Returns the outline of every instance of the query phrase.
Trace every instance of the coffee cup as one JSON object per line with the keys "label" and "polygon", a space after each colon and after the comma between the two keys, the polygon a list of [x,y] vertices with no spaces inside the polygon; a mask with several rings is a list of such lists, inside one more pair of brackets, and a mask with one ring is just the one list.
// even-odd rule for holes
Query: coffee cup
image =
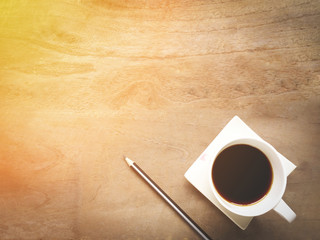
{"label": "coffee cup", "polygon": [[273,209],[290,223],[295,219],[296,215],[292,210],[282,199],[283,195],[285,191],[287,178],[285,172],[282,162],[276,150],[269,144],[262,140],[251,138],[239,138],[229,142],[216,151],[211,160],[210,166],[211,166],[209,178],[211,189],[220,204],[228,210],[238,215],[251,217],[261,215]]}

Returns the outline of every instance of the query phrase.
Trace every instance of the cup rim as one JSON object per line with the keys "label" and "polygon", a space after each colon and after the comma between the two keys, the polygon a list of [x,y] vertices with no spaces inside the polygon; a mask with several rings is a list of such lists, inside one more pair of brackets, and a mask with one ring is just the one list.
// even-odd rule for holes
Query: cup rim
{"label": "cup rim", "polygon": [[[244,137],[246,138],[240,138],[234,139],[228,142],[222,146],[219,150],[214,153],[210,162],[210,173],[209,171],[210,186],[211,190],[220,204],[230,211],[234,213],[239,215],[251,217],[260,215],[265,213],[274,208],[278,204],[282,197],[285,191],[287,178],[286,177],[283,164],[276,150],[270,144],[263,140],[252,138]],[[267,157],[272,167],[273,173],[273,181],[268,192],[264,197],[253,203],[247,205],[243,205],[232,203],[223,198],[218,192],[215,187],[212,178],[212,171],[215,160],[220,153],[226,148],[238,144],[245,144],[250,145],[258,149],[264,153]],[[274,167],[277,167],[276,171],[276,175],[275,172]]]}

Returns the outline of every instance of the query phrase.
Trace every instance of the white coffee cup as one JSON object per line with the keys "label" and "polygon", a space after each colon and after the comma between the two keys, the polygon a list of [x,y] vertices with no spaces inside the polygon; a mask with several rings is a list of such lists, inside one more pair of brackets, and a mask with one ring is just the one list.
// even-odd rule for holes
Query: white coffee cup
{"label": "white coffee cup", "polygon": [[[228,143],[221,147],[212,158],[210,166],[211,166],[210,171],[209,177],[211,188],[215,196],[222,206],[223,206],[230,211],[238,215],[251,217],[261,215],[273,209],[275,211],[289,222],[291,222],[295,219],[296,215],[292,210],[282,199],[282,197],[285,191],[287,178],[285,172],[282,162],[278,155],[276,150],[269,144],[265,141],[252,138],[239,138]],[[251,204],[236,204],[229,201],[219,194],[213,182],[212,173],[212,169],[214,165],[214,162],[219,154],[224,150],[229,147],[238,144],[244,144],[249,145],[258,149],[265,154],[269,161],[273,172],[273,177],[271,185],[269,191],[258,201]]]}

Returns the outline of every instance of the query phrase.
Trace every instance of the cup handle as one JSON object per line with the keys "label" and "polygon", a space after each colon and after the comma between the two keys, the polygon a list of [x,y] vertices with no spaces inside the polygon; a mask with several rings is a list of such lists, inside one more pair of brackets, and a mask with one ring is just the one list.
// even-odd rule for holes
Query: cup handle
{"label": "cup handle", "polygon": [[276,212],[290,223],[296,218],[296,215],[290,207],[281,199],[279,203],[274,207],[274,209]]}

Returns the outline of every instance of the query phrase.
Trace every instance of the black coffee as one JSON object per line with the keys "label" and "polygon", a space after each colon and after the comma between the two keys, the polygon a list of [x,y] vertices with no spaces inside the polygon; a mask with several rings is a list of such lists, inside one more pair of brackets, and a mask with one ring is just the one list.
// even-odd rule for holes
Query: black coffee
{"label": "black coffee", "polygon": [[245,144],[236,144],[238,145],[233,145],[225,149],[219,154],[214,162],[212,170],[212,177],[215,188],[223,198],[230,202],[245,205],[250,204],[255,202],[262,198],[269,190],[272,183],[273,175],[271,164],[263,152],[256,148]]}

